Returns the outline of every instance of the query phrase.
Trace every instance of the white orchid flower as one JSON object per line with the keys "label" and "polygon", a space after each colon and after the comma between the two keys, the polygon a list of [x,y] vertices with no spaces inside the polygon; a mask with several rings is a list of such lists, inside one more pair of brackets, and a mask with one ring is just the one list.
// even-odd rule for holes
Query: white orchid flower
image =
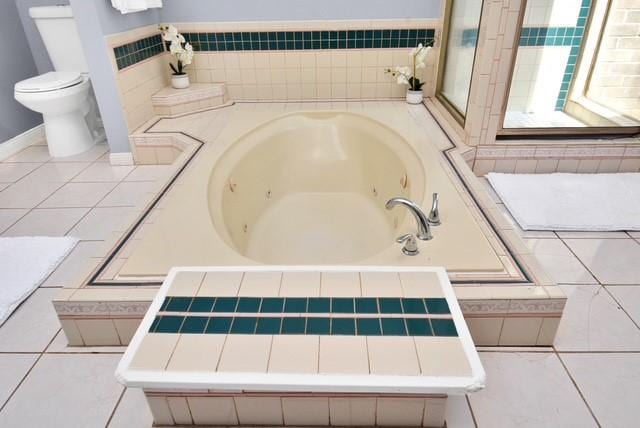
{"label": "white orchid flower", "polygon": [[177,34],[176,38],[179,43],[185,43],[186,40],[185,39],[183,35],[181,34]]}
{"label": "white orchid flower", "polygon": [[409,53],[409,56],[413,57],[420,53],[423,49],[424,47],[422,43],[420,43],[417,47],[413,48]]}
{"label": "white orchid flower", "polygon": [[174,55],[177,55],[183,52],[185,50],[184,49],[180,43],[176,41],[172,41],[172,42],[170,45],[170,53]]}
{"label": "white orchid flower", "polygon": [[162,34],[163,39],[166,41],[174,41],[177,37],[179,33],[176,27],[172,25],[168,25],[164,30]]}

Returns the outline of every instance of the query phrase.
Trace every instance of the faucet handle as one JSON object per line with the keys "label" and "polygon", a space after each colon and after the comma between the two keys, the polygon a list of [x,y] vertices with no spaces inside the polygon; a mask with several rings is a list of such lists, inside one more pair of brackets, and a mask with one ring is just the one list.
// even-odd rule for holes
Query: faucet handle
{"label": "faucet handle", "polygon": [[419,253],[417,242],[415,235],[411,234],[406,234],[396,238],[396,243],[404,243],[402,250],[405,255],[413,256]]}
{"label": "faucet handle", "polygon": [[432,205],[431,210],[428,216],[428,221],[430,225],[437,226],[441,224],[441,222],[439,214],[439,197],[438,193],[433,193],[432,200]]}

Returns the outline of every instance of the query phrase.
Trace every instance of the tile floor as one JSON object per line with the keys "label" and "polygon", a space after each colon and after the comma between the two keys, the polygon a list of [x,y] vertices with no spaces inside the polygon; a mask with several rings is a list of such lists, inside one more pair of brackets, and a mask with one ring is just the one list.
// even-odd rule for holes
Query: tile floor
{"label": "tile floor", "polygon": [[[113,373],[124,347],[68,348],[50,301],[61,285],[76,278],[103,254],[102,242],[145,200],[154,184],[165,180],[169,169],[161,166],[113,167],[108,164],[106,146],[99,146],[84,155],[62,161],[50,159],[44,145],[35,145],[0,163],[0,233],[4,236],[38,234],[78,236],[82,241],[60,266],[0,328],[0,427],[151,427],[151,417],[141,391],[124,389],[114,380]],[[566,233],[520,231],[525,241],[570,297],[554,348],[479,348],[488,376],[487,388],[482,392],[450,399],[447,414],[448,427],[631,427],[640,417],[640,327],[640,233]]]}

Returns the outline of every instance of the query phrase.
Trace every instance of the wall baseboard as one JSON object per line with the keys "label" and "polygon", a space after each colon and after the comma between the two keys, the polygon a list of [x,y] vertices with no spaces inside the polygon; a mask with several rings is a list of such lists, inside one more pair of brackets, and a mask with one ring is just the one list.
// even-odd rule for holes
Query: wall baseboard
{"label": "wall baseboard", "polygon": [[40,124],[0,144],[0,161],[7,159],[25,148],[38,142],[45,138],[44,124]]}
{"label": "wall baseboard", "polygon": [[133,153],[129,152],[122,152],[120,153],[111,153],[109,156],[110,164],[116,166],[125,166],[134,165]]}

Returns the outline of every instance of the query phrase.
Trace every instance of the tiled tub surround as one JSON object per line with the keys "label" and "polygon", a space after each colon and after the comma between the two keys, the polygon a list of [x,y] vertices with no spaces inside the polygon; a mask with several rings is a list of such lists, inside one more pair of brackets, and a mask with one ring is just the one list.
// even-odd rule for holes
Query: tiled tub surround
{"label": "tiled tub surround", "polygon": [[[231,121],[235,114],[244,117],[246,112],[260,112],[266,115],[289,111],[338,109],[389,117],[389,111],[405,115],[403,121],[415,122],[431,139],[437,150],[438,161],[444,169],[504,265],[503,272],[448,272],[475,341],[482,345],[551,345],[564,304],[565,297],[540,267],[527,247],[522,244],[514,225],[506,221],[481,182],[476,178],[458,149],[453,147],[437,125],[422,106],[409,106],[402,102],[348,102],[322,103],[243,103],[178,118],[160,120],[146,132],[132,135],[150,150],[144,154],[155,159],[158,149],[169,143],[179,144],[184,150],[171,168],[178,172],[198,148],[217,144],[220,133]],[[117,279],[119,271],[172,197],[183,185],[184,173],[169,186],[157,204],[126,231],[116,230],[108,245],[115,249],[101,263],[102,268],[85,280],[67,284],[54,303],[70,343],[77,345],[90,345],[127,344],[156,292],[159,283],[155,282]],[[185,172],[194,165],[188,163]]]}
{"label": "tiled tub surround", "polygon": [[473,170],[478,176],[482,176],[489,172],[520,173],[550,173],[554,172],[585,173],[640,172],[640,145],[638,139],[630,138],[617,139],[619,140],[599,143],[591,141],[568,141],[549,143],[523,142],[498,144],[490,146],[482,146],[475,149],[472,159]]}
{"label": "tiled tub surround", "polygon": [[[191,82],[199,83],[226,82],[229,96],[232,100],[327,100],[350,99],[387,99],[404,97],[405,89],[383,71],[388,68],[409,63],[408,49],[420,42],[433,43],[439,31],[440,22],[433,20],[377,20],[373,21],[324,21],[209,23],[201,24],[185,23],[176,25],[194,44],[195,54],[193,63],[187,69]],[[129,129],[131,133],[154,115],[150,97],[168,84],[169,73],[168,62],[170,58],[166,51],[147,58],[147,52],[155,52],[154,48],[144,48],[148,43],[140,40],[155,40],[158,27],[150,26],[106,37],[111,50],[113,70],[116,75]],[[424,94],[433,94],[435,89],[435,77],[438,48],[436,43],[424,69],[420,70],[421,78],[425,81]]]}
{"label": "tiled tub surround", "polygon": [[[367,269],[331,267],[310,270],[306,267],[261,266],[244,268],[173,268],[165,280],[121,361],[115,376],[126,386],[144,388],[156,424],[258,425],[391,426],[443,427],[447,395],[474,392],[484,387],[484,372],[445,271],[441,268],[371,268]],[[277,277],[284,283],[295,283],[295,288],[280,288],[280,295],[297,297],[272,297],[270,288],[259,285],[271,283]],[[406,287],[391,293],[380,286],[391,275],[399,277]],[[316,283],[323,285],[327,297],[313,297]],[[353,297],[345,298],[345,290],[351,290]],[[304,411],[297,410],[296,404],[304,405]]]}
{"label": "tiled tub surround", "polygon": [[152,95],[152,102],[154,110],[154,114],[161,116],[173,116],[190,113],[207,109],[225,104],[229,100],[225,83],[193,83],[186,89],[175,89],[171,87],[167,87]]}

